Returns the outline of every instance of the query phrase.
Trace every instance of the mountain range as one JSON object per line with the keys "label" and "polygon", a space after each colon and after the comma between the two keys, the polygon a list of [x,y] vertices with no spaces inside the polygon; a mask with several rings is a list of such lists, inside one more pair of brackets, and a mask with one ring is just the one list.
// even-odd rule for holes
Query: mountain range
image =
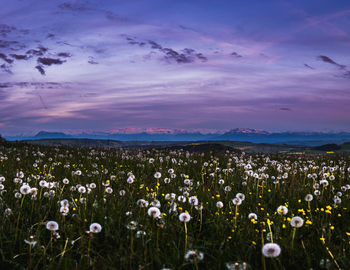
{"label": "mountain range", "polygon": [[273,143],[293,145],[305,145],[314,146],[333,143],[339,144],[350,141],[350,132],[269,132],[261,129],[243,128],[236,128],[224,131],[206,130],[165,129],[163,128],[149,128],[145,129],[135,128],[127,128],[125,129],[119,129],[103,132],[92,132],[71,133],[55,132],[41,131],[32,136],[5,136],[4,138],[10,141],[33,140],[43,139],[74,138],[100,139],[126,141],[220,141],[224,140],[241,141],[256,143]]}

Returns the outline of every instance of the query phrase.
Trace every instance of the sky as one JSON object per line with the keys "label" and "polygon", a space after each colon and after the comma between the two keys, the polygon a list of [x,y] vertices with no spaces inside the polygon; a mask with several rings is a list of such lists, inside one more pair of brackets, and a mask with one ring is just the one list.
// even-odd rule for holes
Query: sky
{"label": "sky", "polygon": [[241,127],[256,128],[272,131],[313,131],[339,130],[350,131],[350,2],[346,0],[271,0],[267,1],[255,0],[179,0],[175,1],[161,0],[78,0],[74,1],[42,0],[0,0],[0,134],[7,135],[30,134],[41,130],[78,132],[83,131],[109,131],[127,128],[164,128],[218,130]]}

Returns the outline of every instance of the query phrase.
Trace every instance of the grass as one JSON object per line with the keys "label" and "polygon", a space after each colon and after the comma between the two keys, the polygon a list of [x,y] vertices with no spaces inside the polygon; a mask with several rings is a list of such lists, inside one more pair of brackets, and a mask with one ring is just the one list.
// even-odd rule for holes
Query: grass
{"label": "grass", "polygon": [[[15,144],[8,143],[0,147],[0,174],[2,183],[0,197],[0,267],[4,269],[211,269],[349,269],[350,236],[349,195],[350,157],[335,154],[327,155],[251,154],[231,152],[186,152],[182,150],[153,149],[129,150],[56,146],[56,147]],[[271,258],[262,255],[262,245],[271,242],[278,244],[282,250],[278,257]],[[295,216],[300,216],[304,222],[300,228],[291,227],[290,221]],[[161,215],[155,219],[147,211],[153,204],[160,209]],[[55,232],[46,228],[47,221],[56,221],[60,227]],[[98,223],[103,227],[100,233],[89,232],[91,223]],[[186,212],[192,217],[187,223],[179,221],[179,215]],[[289,209],[285,216],[276,211],[281,204]],[[31,192],[23,195],[19,189],[28,183]],[[149,202],[147,207],[139,207],[140,199]],[[198,199],[198,205],[190,204],[192,195]],[[309,202],[304,199],[307,194],[313,194],[313,199]],[[255,213],[258,219],[248,219],[249,213]],[[67,214],[63,215],[61,207],[65,202]],[[244,195],[244,201],[235,199],[240,193]],[[161,172],[161,178],[155,178],[155,172]],[[219,200],[223,205],[222,209],[217,207]]]}

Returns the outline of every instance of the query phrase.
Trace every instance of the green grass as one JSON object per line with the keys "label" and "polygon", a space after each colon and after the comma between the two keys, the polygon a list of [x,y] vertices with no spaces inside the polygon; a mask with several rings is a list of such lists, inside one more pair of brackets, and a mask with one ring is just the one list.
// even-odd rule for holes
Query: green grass
{"label": "green grass", "polygon": [[[226,263],[248,264],[247,269],[349,269],[350,236],[349,193],[350,157],[343,155],[303,155],[282,153],[276,154],[244,154],[233,151],[220,152],[159,149],[112,149],[42,146],[6,143],[0,146],[0,176],[5,177],[0,195],[0,269],[181,269],[226,269]],[[275,258],[265,258],[261,251],[263,245],[272,241],[281,247],[281,254]],[[160,204],[161,218],[152,218],[146,213],[154,200],[158,200]],[[24,182],[37,190],[36,195],[30,194],[16,198]],[[187,261],[184,255],[190,250],[196,250],[205,256],[202,260]],[[304,221],[303,226],[294,230],[289,221],[294,216],[301,216]],[[46,228],[46,223],[52,220],[59,224],[58,237]],[[60,213],[60,202],[65,199],[69,202],[69,213],[65,216]],[[88,233],[90,224],[95,222],[101,224],[103,230],[99,233]],[[237,208],[232,201],[238,193],[244,193],[245,199]],[[186,225],[178,219],[181,212],[188,212],[192,218]],[[284,216],[275,212],[279,205],[287,205],[289,212]],[[79,193],[78,186],[88,187],[92,182],[97,186],[89,192]],[[190,204],[187,199],[192,196],[196,196],[203,209]],[[174,204],[165,198],[175,192],[177,209],[172,212]],[[314,194],[315,190],[320,192],[309,204],[304,199],[307,194]],[[147,200],[150,205],[144,208],[139,207],[136,202],[141,199]],[[22,183],[13,182],[19,172],[23,172]],[[323,178],[328,180],[329,185],[316,187]],[[134,174],[134,183],[127,183],[128,174]],[[54,184],[50,187],[40,187],[40,181]],[[248,219],[249,213],[256,213],[257,220]],[[186,198],[186,202],[177,201],[180,194]],[[161,172],[161,178],[157,180],[153,175],[157,172]],[[33,246],[25,242],[31,239],[37,243]],[[333,200],[336,195],[342,200],[336,204]],[[220,200],[224,208],[218,209],[216,205]],[[113,189],[111,193],[106,192],[107,185]],[[69,184],[62,183],[64,178],[69,179]],[[171,183],[165,183],[164,178],[169,178]],[[137,225],[130,229],[132,220]],[[221,178],[225,183],[219,184]],[[174,170],[173,177],[170,169]],[[79,170],[81,175],[75,174]]]}

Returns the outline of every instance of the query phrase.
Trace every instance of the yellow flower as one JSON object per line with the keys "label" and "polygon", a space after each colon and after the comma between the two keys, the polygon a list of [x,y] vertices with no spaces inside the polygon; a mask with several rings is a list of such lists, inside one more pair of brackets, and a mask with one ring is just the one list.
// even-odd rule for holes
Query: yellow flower
{"label": "yellow flower", "polygon": [[335,227],[334,226],[330,226],[330,229],[333,230],[334,230]]}
{"label": "yellow flower", "polygon": [[304,223],[309,224],[311,225],[312,223],[312,221],[308,220]]}

